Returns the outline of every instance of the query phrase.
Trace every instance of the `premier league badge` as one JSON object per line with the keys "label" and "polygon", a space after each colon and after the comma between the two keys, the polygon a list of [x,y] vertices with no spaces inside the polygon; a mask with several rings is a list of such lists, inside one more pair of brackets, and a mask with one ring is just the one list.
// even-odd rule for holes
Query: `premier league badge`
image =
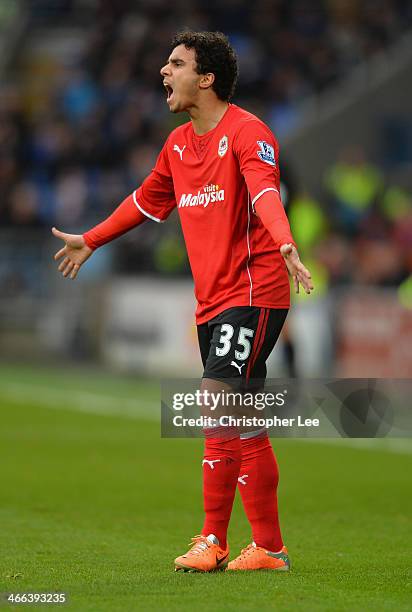
{"label": "premier league badge", "polygon": [[226,135],[222,137],[219,143],[218,150],[218,156],[222,158],[226,153],[228,149],[228,138]]}
{"label": "premier league badge", "polygon": [[275,166],[276,164],[274,150],[274,148],[265,141],[257,141],[258,146],[259,144],[260,150],[256,152],[260,159],[270,165]]}

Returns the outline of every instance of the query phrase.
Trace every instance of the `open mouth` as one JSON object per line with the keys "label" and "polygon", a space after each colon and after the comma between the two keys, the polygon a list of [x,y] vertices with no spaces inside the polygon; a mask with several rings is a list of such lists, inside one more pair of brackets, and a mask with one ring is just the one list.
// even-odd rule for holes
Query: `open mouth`
{"label": "open mouth", "polygon": [[173,94],[173,88],[168,84],[164,83],[164,86],[166,90],[167,94],[167,100],[168,102],[171,98]]}

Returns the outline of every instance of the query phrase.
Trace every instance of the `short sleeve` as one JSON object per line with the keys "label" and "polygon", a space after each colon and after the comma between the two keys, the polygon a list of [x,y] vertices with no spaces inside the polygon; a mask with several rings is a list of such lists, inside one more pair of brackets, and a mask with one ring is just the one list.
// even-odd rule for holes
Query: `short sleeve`
{"label": "short sleeve", "polygon": [[146,178],[138,189],[133,192],[133,199],[135,204],[140,211],[149,218],[157,222],[164,222],[176,206],[173,181],[169,164],[167,150],[167,142],[166,142],[157,159],[156,164],[152,171]]}
{"label": "short sleeve", "polygon": [[253,208],[259,197],[268,191],[274,191],[280,194],[280,183],[278,159],[278,145],[274,136],[268,127],[263,123],[257,119],[254,121],[249,121],[243,125],[237,134],[234,141],[234,153],[238,158],[241,172],[244,177],[248,190],[250,194]]}

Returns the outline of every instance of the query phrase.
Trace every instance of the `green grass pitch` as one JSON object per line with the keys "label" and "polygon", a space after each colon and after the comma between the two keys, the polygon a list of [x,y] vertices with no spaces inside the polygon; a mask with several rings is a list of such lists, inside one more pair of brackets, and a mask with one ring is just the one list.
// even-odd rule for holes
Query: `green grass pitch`
{"label": "green grass pitch", "polygon": [[[280,509],[283,532],[294,565],[290,574],[263,572],[240,574],[186,574],[173,572],[173,558],[184,551],[191,537],[200,531],[202,520],[201,471],[202,440],[168,440],[159,438],[159,392],[156,383],[104,375],[91,371],[66,373],[62,370],[0,366],[0,592],[68,592],[67,609],[79,611],[190,610],[259,610],[324,611],[411,610],[412,524],[411,480],[412,453],[382,450],[377,442],[375,448],[355,448],[341,444],[307,443],[295,440],[272,440],[281,469]],[[250,541],[250,531],[237,498],[229,531],[232,558]],[[3,609],[21,608],[7,605]]]}

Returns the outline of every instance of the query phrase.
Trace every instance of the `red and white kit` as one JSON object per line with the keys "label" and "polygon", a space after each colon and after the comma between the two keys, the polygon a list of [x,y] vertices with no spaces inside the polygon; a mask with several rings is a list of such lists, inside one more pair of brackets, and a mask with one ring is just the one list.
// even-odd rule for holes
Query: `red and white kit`
{"label": "red and white kit", "polygon": [[278,248],[283,243],[293,242],[287,220],[278,227],[279,240],[277,245],[253,209],[260,196],[270,191],[279,192],[278,146],[269,128],[255,116],[231,103],[225,114],[216,127],[202,136],[195,135],[191,121],[179,127],[171,133],[158,157],[155,168],[133,195],[134,204],[144,215],[158,222],[164,222],[176,206],[179,214],[195,284],[195,292],[198,303],[196,314],[197,324],[202,324],[228,308],[235,306],[255,306],[269,308],[287,309],[290,305],[290,293],[287,269]]}

